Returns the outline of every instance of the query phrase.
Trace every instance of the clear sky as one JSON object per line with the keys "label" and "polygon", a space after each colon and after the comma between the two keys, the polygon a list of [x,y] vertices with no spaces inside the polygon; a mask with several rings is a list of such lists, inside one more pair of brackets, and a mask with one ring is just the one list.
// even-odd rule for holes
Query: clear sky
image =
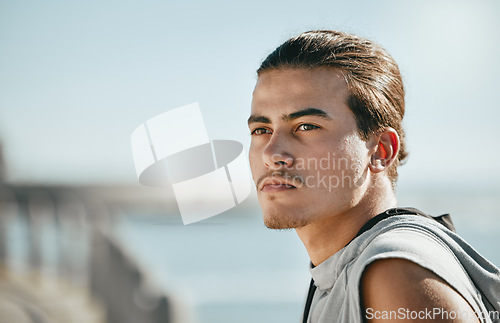
{"label": "clear sky", "polygon": [[[500,1],[313,1],[307,4],[303,1],[108,1],[47,1],[0,1],[0,136],[8,165],[8,179],[13,182],[33,182],[78,184],[101,183],[132,183],[136,181],[130,145],[130,136],[135,127],[150,118],[175,107],[194,102],[200,103],[209,135],[214,139],[235,139],[248,145],[250,137],[246,126],[256,69],[262,59],[287,38],[306,30],[322,28],[337,29],[358,34],[379,42],[393,55],[402,70],[407,92],[407,114],[405,118],[410,155],[408,163],[400,171],[400,185],[499,186],[500,172],[497,162],[500,158],[498,136],[499,104],[497,100],[500,70]],[[190,124],[185,124],[185,131],[190,132]]]}

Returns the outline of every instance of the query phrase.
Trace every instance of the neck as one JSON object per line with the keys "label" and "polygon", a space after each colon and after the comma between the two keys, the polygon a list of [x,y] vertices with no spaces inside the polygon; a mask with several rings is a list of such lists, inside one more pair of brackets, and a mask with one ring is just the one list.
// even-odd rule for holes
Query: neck
{"label": "neck", "polygon": [[366,193],[362,199],[354,206],[345,211],[331,214],[331,216],[324,217],[295,230],[305,246],[313,265],[317,266],[347,245],[353,239],[364,224],[372,218],[388,209],[397,206],[397,201],[393,189],[389,186],[381,190],[380,187],[376,190],[375,194]]}

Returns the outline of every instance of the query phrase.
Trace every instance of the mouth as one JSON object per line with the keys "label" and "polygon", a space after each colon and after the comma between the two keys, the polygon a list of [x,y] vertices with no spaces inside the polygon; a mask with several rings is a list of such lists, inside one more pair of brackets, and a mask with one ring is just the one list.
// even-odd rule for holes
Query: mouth
{"label": "mouth", "polygon": [[296,187],[291,185],[285,184],[270,184],[265,186],[260,190],[263,192],[271,193],[278,192],[286,191],[294,189],[296,189]]}
{"label": "mouth", "polygon": [[297,189],[297,187],[293,182],[281,177],[266,177],[262,182],[260,186],[260,191],[270,193],[287,191]]}

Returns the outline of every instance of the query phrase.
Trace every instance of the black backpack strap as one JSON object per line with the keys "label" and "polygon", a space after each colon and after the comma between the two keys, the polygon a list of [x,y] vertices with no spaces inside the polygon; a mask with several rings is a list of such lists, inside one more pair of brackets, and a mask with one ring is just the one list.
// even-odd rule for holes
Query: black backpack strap
{"label": "black backpack strap", "polygon": [[401,215],[413,215],[422,216],[436,221],[451,231],[456,232],[454,225],[449,214],[445,214],[438,216],[432,216],[424,213],[417,209],[413,208],[401,208],[393,208],[379,214],[371,219],[362,227],[353,240],[363,233],[367,231],[381,221],[392,216]]}
{"label": "black backpack strap", "polygon": [[316,288],[316,286],[313,279],[311,279],[306,302],[304,312],[303,319],[303,323],[307,323],[312,302],[313,298]]}

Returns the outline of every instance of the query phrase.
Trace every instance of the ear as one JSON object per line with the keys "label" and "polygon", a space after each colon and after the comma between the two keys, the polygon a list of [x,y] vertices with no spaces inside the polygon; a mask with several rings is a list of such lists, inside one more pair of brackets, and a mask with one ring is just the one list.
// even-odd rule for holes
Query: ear
{"label": "ear", "polygon": [[389,167],[394,161],[398,155],[400,144],[400,140],[398,135],[396,131],[392,128],[386,128],[382,130],[384,131],[378,133],[374,139],[376,147],[374,147],[374,151],[371,156],[371,159],[369,167],[373,173],[378,173],[383,171]]}

